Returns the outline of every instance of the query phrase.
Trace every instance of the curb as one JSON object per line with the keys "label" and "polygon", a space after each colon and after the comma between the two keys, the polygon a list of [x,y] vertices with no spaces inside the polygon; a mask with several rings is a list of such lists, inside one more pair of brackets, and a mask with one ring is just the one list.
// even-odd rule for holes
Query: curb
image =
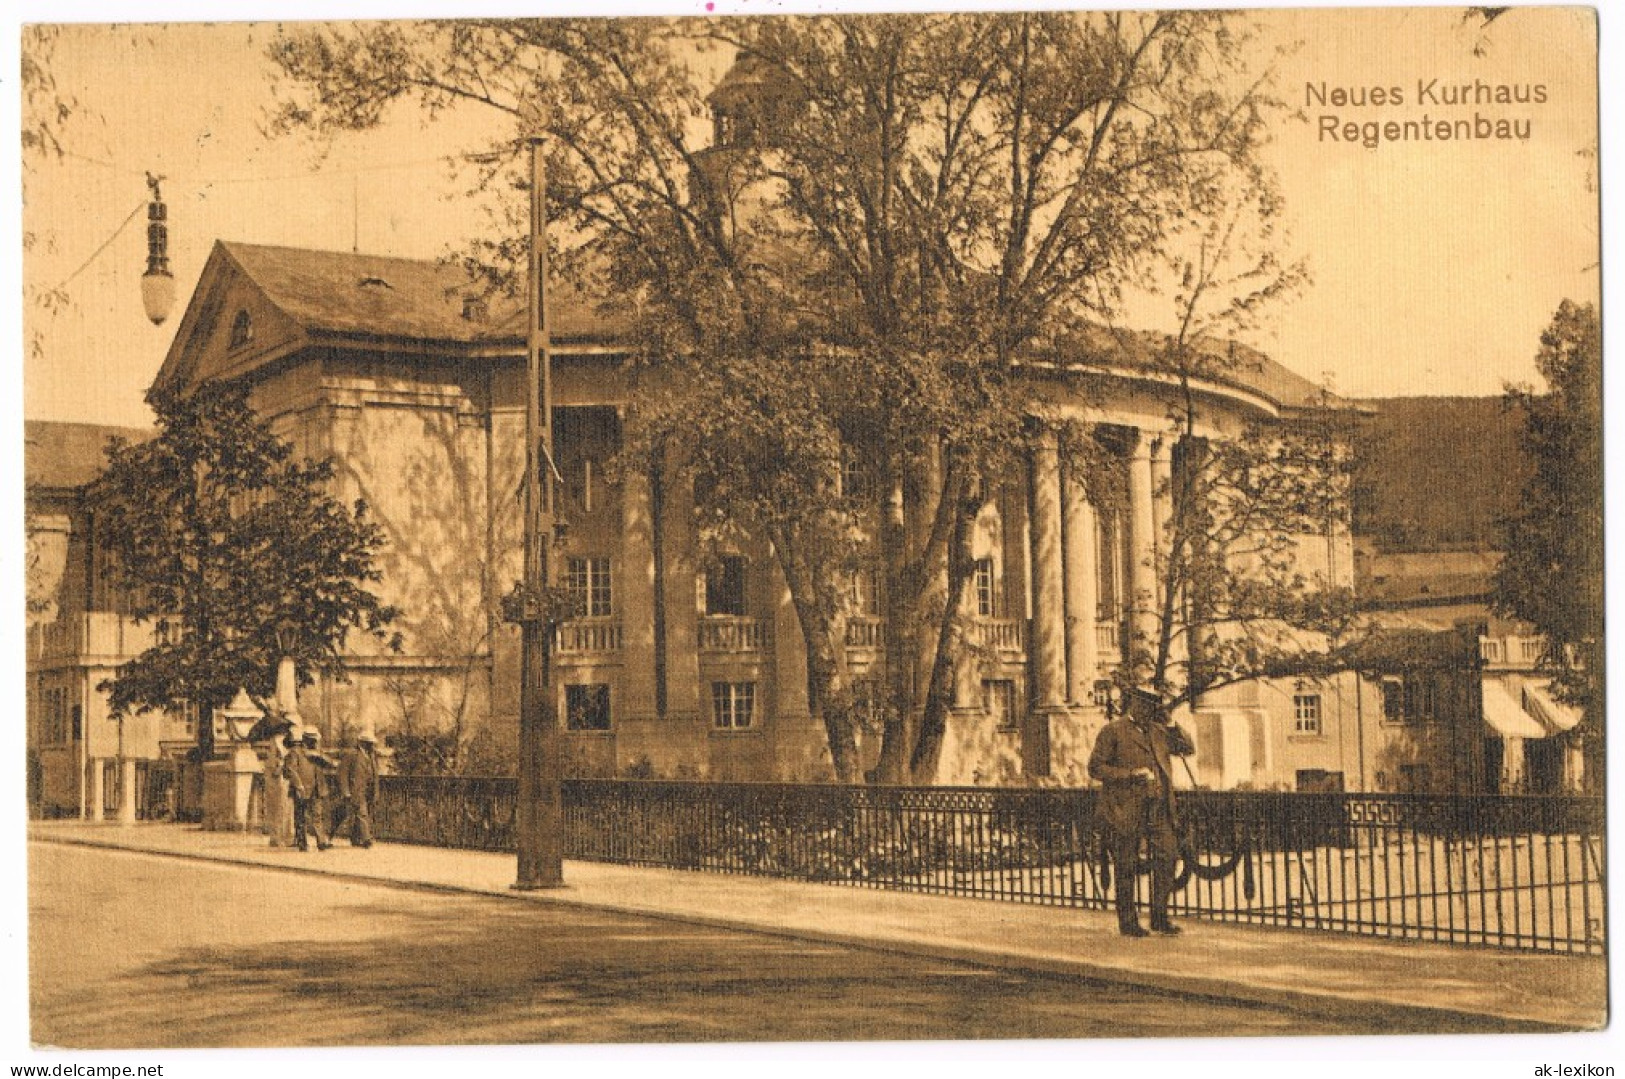
{"label": "curb", "polygon": [[627,916],[738,932],[1066,978],[1103,985],[1151,991],[1197,1001],[1246,1005],[1384,1025],[1394,1034],[1511,1033],[1570,1033],[1590,1029],[1487,1012],[1400,1003],[1262,986],[1183,973],[1135,971],[1080,959],[1062,959],[1016,952],[769,925],[742,920],[646,909],[621,903],[572,898],[566,889],[504,890],[377,876],[307,865],[282,865],[222,854],[154,849],[79,837],[29,835],[28,841],[312,876],[430,894],[475,896],[606,912]]}

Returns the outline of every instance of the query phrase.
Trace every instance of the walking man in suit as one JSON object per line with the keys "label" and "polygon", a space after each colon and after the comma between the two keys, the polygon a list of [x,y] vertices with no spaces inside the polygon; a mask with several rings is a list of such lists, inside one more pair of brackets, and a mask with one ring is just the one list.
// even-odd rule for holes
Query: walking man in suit
{"label": "walking man in suit", "polygon": [[376,753],[376,736],[369,730],[365,730],[357,737],[357,746],[345,755],[339,769],[339,788],[343,807],[340,820],[350,826],[351,845],[365,848],[372,846],[371,807],[377,796],[379,771]]}
{"label": "walking man in suit", "polygon": [[1088,764],[1089,775],[1103,784],[1097,811],[1112,853],[1116,907],[1121,935],[1135,938],[1149,935],[1139,922],[1135,906],[1135,885],[1142,842],[1149,848],[1151,876],[1150,930],[1159,934],[1175,935],[1181,932],[1168,915],[1178,853],[1177,819],[1170,765],[1172,755],[1189,756],[1195,748],[1181,729],[1169,723],[1158,694],[1132,687],[1124,692],[1121,714],[1099,734]]}
{"label": "walking man in suit", "polygon": [[284,759],[282,774],[288,784],[293,803],[294,838],[298,850],[308,851],[307,833],[315,836],[319,850],[327,850],[331,845],[326,836],[324,824],[315,819],[321,778],[316,764],[311,759],[301,737],[291,731],[286,742],[287,754]]}

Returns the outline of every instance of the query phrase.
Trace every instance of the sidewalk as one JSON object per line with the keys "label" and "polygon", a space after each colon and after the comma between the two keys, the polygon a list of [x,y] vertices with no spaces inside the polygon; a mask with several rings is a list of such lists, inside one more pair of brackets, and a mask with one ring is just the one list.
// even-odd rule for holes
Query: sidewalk
{"label": "sidewalk", "polygon": [[504,896],[520,901],[558,903],[1049,973],[1329,1015],[1387,1015],[1439,1029],[1592,1030],[1607,1025],[1607,967],[1604,958],[1557,956],[1185,920],[1183,937],[1125,940],[1117,935],[1111,912],[928,896],[762,878],[567,861],[564,889],[516,893],[514,856],[391,844],[360,850],[341,843],[325,853],[273,848],[258,834],[205,832],[192,825],[30,822],[29,840],[97,846],[327,875],[401,886]]}

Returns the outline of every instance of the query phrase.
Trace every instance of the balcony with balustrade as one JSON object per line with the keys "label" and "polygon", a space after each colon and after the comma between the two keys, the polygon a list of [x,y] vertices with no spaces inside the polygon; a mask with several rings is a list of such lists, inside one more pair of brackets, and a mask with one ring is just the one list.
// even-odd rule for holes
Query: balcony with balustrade
{"label": "balcony with balustrade", "polygon": [[1543,637],[1508,635],[1500,637],[1479,637],[1480,657],[1487,671],[1532,671],[1539,665],[1546,643]]}
{"label": "balcony with balustrade", "polygon": [[970,639],[974,646],[1007,661],[1020,658],[1026,652],[1026,622],[1019,619],[981,617],[975,620],[971,625]]}
{"label": "balcony with balustrade", "polygon": [[851,616],[846,623],[846,647],[850,650],[871,653],[878,653],[883,650],[886,637],[884,619],[871,615]]}
{"label": "balcony with balustrade", "polygon": [[769,626],[765,620],[743,615],[708,615],[699,618],[699,648],[702,653],[744,654],[765,652],[772,644]]}
{"label": "balcony with balustrade", "polygon": [[[968,635],[971,645],[980,651],[996,654],[1004,660],[1018,659],[1025,653],[1027,632],[1024,620],[1016,619],[979,617],[970,622]],[[846,645],[849,651],[878,653],[884,649],[886,641],[886,625],[884,619],[876,616],[855,616],[848,619],[846,627]]]}
{"label": "balcony with balustrade", "polygon": [[618,619],[599,617],[574,618],[557,626],[555,634],[555,654],[561,659],[608,659],[619,660],[623,643],[622,624]]}
{"label": "balcony with balustrade", "polygon": [[29,627],[27,638],[30,667],[36,669],[76,662],[83,663],[116,664],[140,654],[152,646],[158,639],[157,627],[151,622],[138,624],[131,617],[114,612],[67,612],[54,621]]}

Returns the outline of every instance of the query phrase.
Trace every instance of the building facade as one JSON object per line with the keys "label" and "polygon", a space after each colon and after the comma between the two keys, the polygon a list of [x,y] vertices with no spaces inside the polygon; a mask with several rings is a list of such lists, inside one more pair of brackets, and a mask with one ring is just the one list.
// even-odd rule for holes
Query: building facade
{"label": "building facade", "polygon": [[95,544],[95,522],[81,502],[81,490],[105,465],[104,448],[114,435],[135,441],[151,436],[149,430],[31,421],[25,426],[25,518],[28,610],[26,735],[29,803],[39,813],[97,818],[121,816],[132,819],[138,805],[161,803],[167,795],[154,764],[165,757],[166,747],[187,747],[194,736],[186,716],[153,715],[112,718],[106,695],[97,688],[125,660],[153,644],[152,628],[134,623],[122,593],[110,584],[105,553]]}
{"label": "building facade", "polygon": [[[511,756],[518,728],[519,632],[502,618],[502,599],[520,577],[524,383],[523,312],[492,309],[455,270],[436,263],[223,243],[212,253],[159,378],[185,386],[220,377],[249,379],[255,407],[302,453],[333,458],[339,497],[364,500],[389,539],[380,561],[382,598],[401,609],[404,647],[395,653],[358,638],[347,658],[348,682],[323,680],[303,691],[300,713],[334,740],[367,725],[387,734],[435,733],[457,749],[464,769]],[[616,327],[592,316],[590,305],[563,296],[552,311],[555,448],[566,533],[554,559],[555,581],[573,592],[579,614],[558,628],[553,683],[570,775],[819,781],[832,777],[824,731],[811,713],[802,630],[770,548],[747,536],[704,542],[693,488],[678,463],[654,473],[615,467],[631,399],[627,356]],[[970,646],[959,662],[939,781],[958,784],[1087,783],[1086,758],[1105,716],[1106,690],[1144,613],[1132,598],[1156,592],[1156,545],[1169,511],[1168,385],[1146,367],[1027,363],[1036,414],[1085,424],[1104,453],[1088,456],[1122,494],[1114,509],[1090,501],[1100,487],[1057,435],[990,494],[974,533],[975,568],[964,610]],[[1557,738],[1573,718],[1546,693],[1521,638],[1472,635],[1461,659],[1420,674],[1413,664],[1310,681],[1257,680],[1214,692],[1183,717],[1199,747],[1184,783],[1219,789],[1496,791],[1571,789],[1573,757]],[[111,717],[97,683],[150,643],[150,628],[133,624],[97,566],[93,521],[76,508],[76,488],[96,473],[88,463],[82,476],[31,476],[29,524],[45,557],[29,651],[30,759],[36,804],[50,813],[133,814],[155,761],[183,755],[195,738],[186,716]],[[1312,386],[1262,357],[1249,357],[1235,380],[1198,385],[1209,438],[1235,437],[1259,419],[1289,422],[1325,400]],[[863,578],[846,628],[847,666],[861,699],[879,697],[886,629],[878,582]],[[1297,540],[1301,568],[1342,586],[1354,583],[1354,550],[1344,519]],[[879,750],[872,727],[861,748],[868,768]],[[39,459],[75,460],[59,448]]]}
{"label": "building facade", "polygon": [[[456,270],[436,263],[222,243],[213,250],[158,379],[183,386],[224,377],[250,380],[255,407],[301,452],[335,459],[339,497],[364,500],[389,537],[381,559],[384,599],[402,610],[403,649],[396,654],[359,642],[348,659],[349,683],[323,682],[305,691],[301,712],[335,737],[367,724],[381,731],[450,731],[461,745],[501,748],[517,731],[519,635],[501,616],[501,598],[519,578],[525,349],[522,312],[492,307]],[[831,775],[824,733],[810,712],[803,635],[770,549],[748,537],[702,544],[693,489],[678,464],[651,474],[614,468],[632,394],[622,336],[576,297],[554,297],[551,314],[555,443],[567,537],[555,558],[556,580],[575,594],[579,614],[558,630],[554,682],[570,773],[815,780]],[[1155,593],[1155,548],[1169,512],[1171,380],[1128,357],[1120,363],[1036,361],[1023,365],[1038,415],[1086,425],[1108,461],[1106,482],[1124,492],[1114,511],[1091,503],[1089,491],[1100,487],[1057,434],[991,493],[974,534],[975,571],[965,610],[971,645],[955,676],[955,701],[939,774],[944,783],[1085,782],[1086,754],[1104,718],[1105,686],[1144,614],[1132,598]],[[1295,786],[1303,774],[1346,772],[1353,683],[1297,688],[1255,683],[1214,694],[1190,719],[1202,747],[1193,778],[1204,786]],[[1258,420],[1291,421],[1325,402],[1315,386],[1251,352],[1229,378],[1197,383],[1204,437],[1233,438]],[[871,586],[847,624],[848,667],[861,694],[880,677],[886,627]],[[1345,519],[1298,543],[1303,570],[1344,586],[1352,582],[1352,549]]]}

